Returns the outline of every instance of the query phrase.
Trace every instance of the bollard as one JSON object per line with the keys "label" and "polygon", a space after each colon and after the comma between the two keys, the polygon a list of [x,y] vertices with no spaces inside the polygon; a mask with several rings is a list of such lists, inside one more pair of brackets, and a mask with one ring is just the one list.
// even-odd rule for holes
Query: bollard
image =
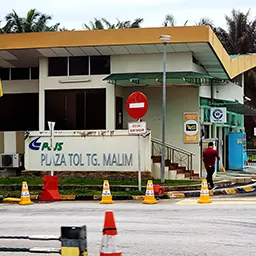
{"label": "bollard", "polygon": [[64,256],[88,256],[87,251],[87,232],[86,227],[85,225],[81,227],[71,226],[67,226],[61,227],[61,239],[60,237],[61,243],[61,255]]}

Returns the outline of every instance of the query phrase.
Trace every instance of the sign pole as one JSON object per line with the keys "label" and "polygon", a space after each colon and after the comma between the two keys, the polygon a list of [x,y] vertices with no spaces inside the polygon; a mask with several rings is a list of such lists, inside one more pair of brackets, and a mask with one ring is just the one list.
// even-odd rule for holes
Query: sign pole
{"label": "sign pole", "polygon": [[141,161],[140,146],[140,135],[138,135],[138,183],[139,191],[140,191],[142,190],[141,185]]}
{"label": "sign pole", "polygon": [[[141,185],[141,159],[140,144],[140,134],[138,134],[138,183],[139,191],[140,191],[142,190]],[[140,122],[140,119],[137,121]]]}
{"label": "sign pole", "polygon": [[137,119],[137,123],[129,123],[128,121],[128,130],[129,134],[137,134],[138,136],[138,186],[140,192],[141,190],[141,171],[142,173],[141,166],[141,159],[140,138],[140,134],[146,133],[147,129],[146,128],[146,122],[141,122],[141,118],[145,115],[148,109],[148,101],[145,95],[141,92],[133,92],[128,98],[126,102],[126,109],[130,117],[134,118],[132,119]]}
{"label": "sign pole", "polygon": [[53,164],[54,160],[54,142],[53,144],[54,136],[54,130],[55,122],[48,122],[48,124],[50,132],[50,139],[51,155],[51,160],[52,158],[51,165],[51,176],[54,176]]}

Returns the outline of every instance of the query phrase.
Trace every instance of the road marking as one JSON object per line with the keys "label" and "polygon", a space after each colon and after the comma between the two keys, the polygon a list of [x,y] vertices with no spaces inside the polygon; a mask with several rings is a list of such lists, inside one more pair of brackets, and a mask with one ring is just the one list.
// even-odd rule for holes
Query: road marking
{"label": "road marking", "polygon": [[140,103],[130,103],[129,106],[131,108],[144,108],[145,104],[146,103],[142,102]]}
{"label": "road marking", "polygon": [[[210,204],[226,205],[224,204],[232,205],[241,204],[239,205],[254,204],[256,205],[256,199],[244,199],[238,198],[240,199],[212,199],[212,203]],[[185,199],[177,202],[174,204],[181,204],[186,205],[193,204],[197,204],[198,199]]]}

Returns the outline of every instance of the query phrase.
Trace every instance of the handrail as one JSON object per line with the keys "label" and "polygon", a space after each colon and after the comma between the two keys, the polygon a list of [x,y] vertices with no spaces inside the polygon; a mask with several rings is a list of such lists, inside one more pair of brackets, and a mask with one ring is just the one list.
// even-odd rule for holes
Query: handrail
{"label": "handrail", "polygon": [[[179,152],[182,153],[194,156],[196,155],[194,153],[183,149],[171,144],[167,142],[165,143],[165,147],[170,148]],[[151,140],[152,142],[162,144],[162,141],[158,139],[152,137]]]}

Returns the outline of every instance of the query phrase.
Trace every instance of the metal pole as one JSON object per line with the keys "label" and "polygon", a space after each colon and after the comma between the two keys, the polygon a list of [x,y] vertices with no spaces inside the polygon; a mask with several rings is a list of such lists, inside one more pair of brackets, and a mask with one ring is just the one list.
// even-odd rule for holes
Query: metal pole
{"label": "metal pole", "polygon": [[54,172],[53,168],[55,167],[53,167],[54,161],[54,147],[53,149],[54,146],[53,141],[54,135],[54,131],[52,126],[51,133],[51,140],[50,138],[51,142],[51,156],[52,160],[51,167],[52,165],[51,172],[51,176],[54,176]]}
{"label": "metal pole", "polygon": [[142,188],[141,187],[141,160],[140,145],[140,135],[138,135],[138,184],[139,190],[140,192]]}
{"label": "metal pole", "polygon": [[164,49],[163,68],[163,80],[162,97],[163,97],[162,102],[162,147],[161,164],[161,183],[163,184],[165,181],[165,132],[166,114],[166,44],[168,43],[164,42]]}

